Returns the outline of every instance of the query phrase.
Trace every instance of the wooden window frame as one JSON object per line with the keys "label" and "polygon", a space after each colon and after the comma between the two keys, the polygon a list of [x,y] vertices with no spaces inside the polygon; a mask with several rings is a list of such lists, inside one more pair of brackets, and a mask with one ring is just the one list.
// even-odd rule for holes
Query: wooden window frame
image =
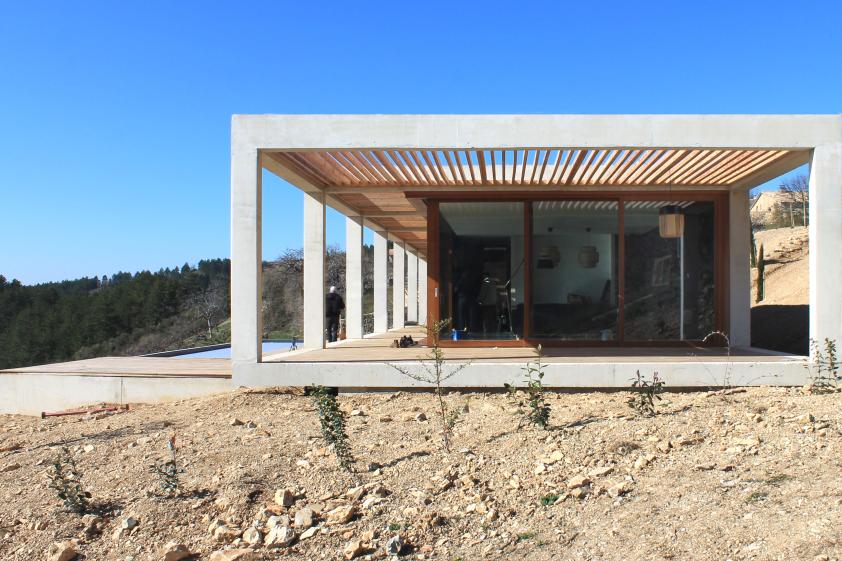
{"label": "wooden window frame", "polygon": [[[540,344],[546,347],[573,348],[603,347],[622,348],[647,347],[677,347],[713,345],[717,343],[700,340],[671,341],[667,340],[625,340],[625,203],[629,201],[685,201],[712,202],[714,206],[714,276],[715,280],[714,315],[714,331],[727,332],[729,287],[729,230],[729,191],[708,191],[642,190],[621,192],[601,191],[569,193],[519,192],[471,193],[461,192],[439,193],[427,191],[407,193],[407,197],[425,200],[427,207],[428,274],[428,337],[432,337],[432,327],[440,318],[440,220],[440,202],[524,202],[524,291],[523,338],[518,340],[502,340],[498,339],[453,341],[445,338],[440,341],[441,347],[529,347]],[[575,200],[618,201],[618,258],[619,262],[618,295],[618,338],[612,341],[581,340],[577,341],[531,337],[532,281],[531,275],[533,251],[532,218],[532,203],[536,201],[577,201]]]}

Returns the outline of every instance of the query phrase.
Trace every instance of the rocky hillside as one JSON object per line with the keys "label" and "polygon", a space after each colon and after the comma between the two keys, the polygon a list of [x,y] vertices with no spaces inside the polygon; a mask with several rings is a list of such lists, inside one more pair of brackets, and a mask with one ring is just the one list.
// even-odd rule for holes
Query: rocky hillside
{"label": "rocky hillside", "polygon": [[757,249],[763,244],[766,261],[765,284],[765,298],[760,302],[756,302],[757,288],[756,270],[752,270],[752,341],[755,346],[792,353],[808,354],[809,295],[808,232],[806,227],[772,229],[756,232],[755,239]]}
{"label": "rocky hillside", "polygon": [[[766,388],[709,393],[665,394],[656,417],[641,417],[626,405],[627,393],[583,393],[551,395],[551,429],[518,428],[518,419],[505,394],[448,395],[448,402],[465,409],[455,431],[453,453],[442,451],[433,395],[412,393],[340,395],[340,406],[347,414],[354,473],[345,473],[325,446],[310,397],[244,391],[164,405],[139,407],[123,414],[52,418],[0,417],[0,560],[74,559],[131,561],[361,559],[500,560],[504,559],[695,560],[825,560],[842,558],[842,394],[810,395],[799,389]],[[93,512],[83,516],[67,512],[46,480],[62,444],[69,448],[84,488],[91,493]],[[179,489],[167,494],[148,466],[168,458],[167,440],[176,436]]]}
{"label": "rocky hillside", "polygon": [[[795,228],[780,228],[756,232],[755,236],[757,248],[763,245],[766,257],[766,288],[764,300],[754,305],[809,305],[808,286],[809,282],[808,259],[808,231],[806,227]],[[756,290],[756,276],[753,280],[753,289]]]}

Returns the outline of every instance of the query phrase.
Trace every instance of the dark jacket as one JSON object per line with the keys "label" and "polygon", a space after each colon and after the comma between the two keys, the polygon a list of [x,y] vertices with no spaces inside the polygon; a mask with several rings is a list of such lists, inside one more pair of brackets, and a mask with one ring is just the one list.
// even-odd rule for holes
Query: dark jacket
{"label": "dark jacket", "polygon": [[343,299],[338,293],[328,293],[326,296],[325,317],[334,317],[339,316],[342,311],[344,310],[345,306]]}

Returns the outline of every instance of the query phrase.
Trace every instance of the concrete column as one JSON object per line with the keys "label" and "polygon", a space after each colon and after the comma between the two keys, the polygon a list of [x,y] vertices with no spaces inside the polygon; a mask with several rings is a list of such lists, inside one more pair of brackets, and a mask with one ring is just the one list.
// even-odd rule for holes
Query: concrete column
{"label": "concrete column", "polygon": [[374,249],[373,280],[374,300],[373,304],[374,320],[374,333],[385,333],[388,329],[388,311],[387,304],[388,300],[387,296],[388,284],[388,257],[387,238],[385,232],[375,230],[373,233]]}
{"label": "concrete column", "polygon": [[304,248],[304,276],[303,280],[304,302],[304,321],[303,348],[324,348],[325,344],[325,212],[324,196],[322,193],[304,192],[304,234],[303,238]]}
{"label": "concrete column", "polygon": [[405,247],[403,243],[395,241],[393,244],[393,284],[392,288],[393,324],[393,329],[399,329],[405,327]]}
{"label": "concrete column", "polygon": [[749,195],[748,190],[738,189],[730,192],[729,205],[729,325],[726,331],[732,346],[749,346],[751,342],[750,330],[751,308],[750,237]]}
{"label": "concrete column", "polygon": [[261,362],[262,357],[262,205],[262,171],[257,150],[241,148],[232,140],[231,177],[231,346],[232,364]]}
{"label": "concrete column", "polygon": [[406,305],[407,309],[406,322],[417,323],[419,315],[418,314],[418,256],[415,250],[407,250],[406,256],[407,262],[407,296]]}
{"label": "concrete column", "polygon": [[809,186],[809,317],[809,337],[823,345],[825,338],[835,340],[838,345],[842,345],[842,143],[815,147],[810,163]]}
{"label": "concrete column", "polygon": [[426,326],[428,323],[427,296],[428,285],[427,280],[427,261],[419,256],[418,265],[418,305],[419,323]]}
{"label": "concrete column", "polygon": [[363,335],[363,314],[362,310],[363,296],[363,269],[362,265],[363,245],[363,222],[361,218],[348,216],[346,220],[346,292],[345,296],[346,314],[346,339],[360,339]]}

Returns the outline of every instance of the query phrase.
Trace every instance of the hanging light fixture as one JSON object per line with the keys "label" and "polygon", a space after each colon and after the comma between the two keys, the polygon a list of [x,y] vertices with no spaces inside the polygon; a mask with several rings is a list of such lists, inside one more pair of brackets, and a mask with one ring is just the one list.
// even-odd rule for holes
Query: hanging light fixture
{"label": "hanging light fixture", "polygon": [[659,212],[659,233],[662,238],[681,238],[684,234],[684,225],[685,221],[684,210],[677,205],[666,205],[661,208]]}

